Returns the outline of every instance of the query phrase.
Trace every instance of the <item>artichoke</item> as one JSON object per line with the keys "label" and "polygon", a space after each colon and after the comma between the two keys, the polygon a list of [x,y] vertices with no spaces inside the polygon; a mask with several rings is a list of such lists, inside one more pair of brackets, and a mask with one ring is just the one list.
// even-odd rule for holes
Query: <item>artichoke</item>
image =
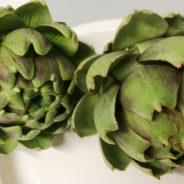
{"label": "artichoke", "polygon": [[[20,143],[32,149],[47,149],[53,142],[55,135],[60,134],[65,130],[68,124],[67,121],[71,113],[77,97],[77,95],[72,95],[75,91],[74,81],[72,81],[75,65],[80,62],[80,59],[93,53],[92,49],[86,45],[78,41],[76,34],[64,23],[53,22],[50,13],[46,4],[42,1],[32,1],[16,9],[9,6],[4,8],[0,8],[0,70],[0,153],[5,154],[10,152]],[[87,52],[81,53],[84,49]]]}
{"label": "artichoke", "polygon": [[93,56],[83,61],[76,70],[75,75],[75,81],[78,86],[84,93],[84,95],[75,107],[72,117],[72,126],[75,132],[81,137],[91,135],[98,133],[102,150],[106,161],[111,168],[123,170],[132,162],[139,166],[145,172],[158,178],[171,170],[184,164],[184,71],[183,67],[184,63],[184,18],[179,14],[169,14],[168,16],[162,17],[155,13],[146,10],[136,11],[125,19],[120,25],[115,35],[113,42],[107,45],[103,54]]}

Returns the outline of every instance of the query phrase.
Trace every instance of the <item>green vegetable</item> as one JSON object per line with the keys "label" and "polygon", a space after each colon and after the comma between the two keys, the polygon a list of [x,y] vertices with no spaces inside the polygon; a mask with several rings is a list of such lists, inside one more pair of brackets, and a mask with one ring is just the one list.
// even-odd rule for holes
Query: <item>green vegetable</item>
{"label": "green vegetable", "polygon": [[78,41],[76,34],[65,24],[53,22],[47,6],[43,1],[34,0],[14,10],[10,7],[0,8],[0,85],[0,153],[5,154],[10,152],[20,143],[30,148],[39,150],[47,148],[52,145],[55,136],[64,132],[68,125],[67,121],[71,114],[74,105],[77,99],[80,95],[76,90],[73,79],[73,75],[76,65],[85,58],[94,53],[93,49],[85,44]]}
{"label": "green vegetable", "polygon": [[128,16],[119,27],[113,42],[107,45],[104,54],[91,57],[80,64],[75,72],[75,81],[78,86],[85,94],[76,107],[71,118],[74,131],[81,136],[86,136],[98,133],[102,149],[106,160],[110,167],[125,170],[129,163],[133,162],[146,172],[153,175],[158,178],[162,175],[172,170],[173,168],[181,166],[184,162],[184,71],[182,66],[184,65],[184,17],[178,14],[174,14],[164,18],[150,11],[138,11]]}

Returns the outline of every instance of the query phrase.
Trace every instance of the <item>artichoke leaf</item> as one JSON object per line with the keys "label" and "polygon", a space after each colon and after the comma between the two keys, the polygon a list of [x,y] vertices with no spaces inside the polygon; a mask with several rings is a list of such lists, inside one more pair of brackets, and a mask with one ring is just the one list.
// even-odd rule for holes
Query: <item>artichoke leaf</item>
{"label": "artichoke leaf", "polygon": [[[7,93],[9,96],[9,101],[8,108],[11,109],[12,112],[20,113],[24,113],[26,110],[26,109],[23,98],[22,97],[20,90],[18,92],[16,91],[7,91]],[[15,90],[17,89],[15,88],[14,88]]]}
{"label": "artichoke leaf", "polygon": [[0,28],[0,32],[8,31],[24,27],[25,25],[25,24],[21,18],[15,14],[14,15],[13,11],[10,11],[6,8],[2,8],[1,6],[0,11],[0,23],[1,27]]}
{"label": "artichoke leaf", "polygon": [[[151,145],[156,148],[156,147],[159,148],[164,149],[164,147],[168,148],[169,150],[170,146],[170,144],[169,139],[175,136],[177,136],[178,133],[177,118],[179,119],[181,117],[177,115],[179,114],[173,113],[174,112],[168,110],[161,113],[155,113],[154,117],[151,121],[128,109],[124,108],[124,109],[122,113],[122,121],[127,123],[136,133],[150,141]],[[159,149],[157,149],[158,153]]]}
{"label": "artichoke leaf", "polygon": [[9,100],[7,94],[6,94],[2,92],[0,92],[0,110],[1,110],[8,104]]}
{"label": "artichoke leaf", "polygon": [[0,72],[0,82],[3,87],[8,88],[13,88],[15,85],[16,81],[15,76],[16,72],[19,72],[24,78],[29,80],[32,79],[32,78],[34,74],[34,67],[33,62],[31,57],[21,57],[15,54],[10,50],[9,49],[4,47],[5,46],[1,46],[0,51],[0,67],[4,69]]}
{"label": "artichoke leaf", "polygon": [[115,36],[114,43],[114,50],[121,50],[134,45],[136,43],[148,40],[149,39],[160,37],[165,34],[168,28],[168,24],[167,23],[163,18],[156,14],[150,11],[144,10],[140,11],[136,11],[131,15],[128,16],[120,25]]}
{"label": "artichoke leaf", "polygon": [[128,56],[125,58],[114,67],[112,71],[112,74],[115,79],[119,81],[123,81],[125,78],[127,76],[134,71],[142,67],[142,65],[141,64],[137,62],[137,55],[135,54],[131,54],[133,55]]}
{"label": "artichoke leaf", "polygon": [[151,143],[147,140],[143,138],[137,134],[125,124],[123,124],[123,129],[114,133],[113,136],[116,143],[124,152],[132,158],[138,161],[143,162],[148,162],[152,160],[154,160],[145,155],[146,150],[149,148],[150,144]]}
{"label": "artichoke leaf", "polygon": [[96,56],[92,56],[88,58],[79,64],[79,65],[76,70],[74,74],[74,78],[75,82],[79,88],[79,89],[83,91],[84,93],[88,91],[87,87],[86,78],[87,73],[90,67],[100,56],[96,55],[98,56],[94,55]]}
{"label": "artichoke leaf", "polygon": [[44,122],[34,119],[33,118],[35,117],[32,118],[31,114],[30,116],[31,117],[27,122],[26,120],[25,126],[26,128],[36,130],[43,130],[47,128],[48,128],[48,126],[44,124]]}
{"label": "artichoke leaf", "polygon": [[170,159],[162,159],[164,160],[159,160],[159,162],[163,164],[172,168],[180,167],[180,165],[179,165],[172,160]]}
{"label": "artichoke leaf", "polygon": [[45,55],[51,50],[52,46],[52,45],[42,34],[37,31],[33,29],[27,28],[22,28],[13,31],[7,34],[3,40],[2,45],[6,46],[16,54],[20,56],[24,56],[28,51],[30,47],[32,44],[35,51],[38,55]]}
{"label": "artichoke leaf", "polygon": [[76,34],[66,25],[65,24],[57,23],[53,22],[53,23],[41,25],[36,28],[40,33],[44,36],[60,51],[64,53],[68,56],[72,56],[77,52],[78,48],[78,43]]}
{"label": "artichoke leaf", "polygon": [[138,49],[139,53],[140,54],[141,54],[150,47],[156,43],[164,39],[165,38],[155,38],[153,39],[147,40],[142,42],[136,43],[134,46]]}
{"label": "artichoke leaf", "polygon": [[19,140],[22,135],[22,128],[19,126],[12,126],[10,127],[1,127],[1,131],[2,129],[6,134],[7,135],[10,137],[14,138],[15,140]]}
{"label": "artichoke leaf", "polygon": [[166,173],[170,171],[171,169],[172,168],[167,165],[159,161],[154,161],[147,163],[146,163],[135,161],[136,165],[139,166],[140,169],[146,173],[155,177],[159,179],[161,178],[159,177]]}
{"label": "artichoke leaf", "polygon": [[151,146],[147,151],[146,153],[149,157],[154,159],[157,160],[175,160],[178,158],[172,153],[171,152],[171,146],[167,145],[169,146],[157,147],[155,147]]}
{"label": "artichoke leaf", "polygon": [[34,28],[42,24],[48,24],[52,22],[52,19],[48,8],[46,4],[43,0],[35,0],[23,5],[15,10],[14,12],[17,16],[21,17],[21,18],[24,22],[26,26],[26,27],[30,27]]}
{"label": "artichoke leaf", "polygon": [[139,61],[145,64],[151,62],[149,61],[154,61],[154,63],[156,63],[160,62],[160,61],[169,63],[177,68],[181,68],[184,63],[184,59],[183,61],[184,55],[184,46],[183,48],[184,42],[184,37],[180,36],[172,36],[159,41],[151,46],[142,53],[139,58]]}
{"label": "artichoke leaf", "polygon": [[0,154],[7,154],[11,152],[15,149],[18,144],[18,141],[13,138],[8,136],[1,130],[0,129],[0,133],[2,141],[0,145]]}
{"label": "artichoke leaf", "polygon": [[34,139],[34,138],[40,134],[40,130],[30,130],[25,134],[24,134],[20,137],[19,141],[26,141]]}
{"label": "artichoke leaf", "polygon": [[[35,69],[36,67],[35,75],[32,81],[33,84],[35,88],[39,88],[43,85],[48,82],[52,82],[54,90],[54,92],[59,93],[61,92],[62,88],[62,81],[60,72],[58,64],[56,64],[57,62],[55,56],[54,58],[52,53],[50,53],[45,56],[39,56],[35,57]],[[52,89],[51,91],[53,91]],[[47,91],[48,93],[48,90]]]}
{"label": "artichoke leaf", "polygon": [[108,144],[101,139],[100,138],[100,142],[101,146],[105,159],[106,160],[108,165],[113,169],[125,170],[129,164],[130,164],[131,160],[118,146],[118,145],[114,144],[116,145]]}
{"label": "artichoke leaf", "polygon": [[9,125],[16,122],[16,123],[20,124],[24,124],[24,120],[23,120],[22,116],[19,115],[15,113],[11,112],[7,112],[4,110],[3,109],[0,113],[0,124],[5,125],[6,123],[6,125],[10,124]]}
{"label": "artichoke leaf", "polygon": [[177,128],[177,134],[169,139],[170,144],[171,142],[172,148],[172,149],[179,153],[183,153],[184,149],[184,117],[182,113],[177,111],[174,114],[173,118],[172,119],[175,124],[176,124]]}
{"label": "artichoke leaf", "polygon": [[68,122],[66,120],[65,122],[63,121],[64,122],[59,122],[55,123],[49,127],[50,128],[45,129],[45,133],[57,135],[57,134],[61,134],[65,131],[68,126]]}
{"label": "artichoke leaf", "polygon": [[31,149],[37,150],[48,149],[53,143],[55,135],[43,133],[41,133],[33,139],[26,141],[20,141],[20,143],[27,147]]}
{"label": "artichoke leaf", "polygon": [[45,122],[44,123],[48,125],[51,125],[52,124],[54,120],[57,115],[58,112],[57,112],[59,108],[61,105],[61,99],[59,96],[55,98],[55,99],[48,108],[45,118]]}
{"label": "artichoke leaf", "polygon": [[77,89],[78,91],[78,88],[77,87],[74,79],[71,80],[73,81],[71,81],[69,86],[67,90],[68,95],[73,95],[74,94]]}
{"label": "artichoke leaf", "polygon": [[73,105],[68,95],[67,95],[63,97],[60,103],[64,110],[62,111],[57,112],[60,114],[56,116],[53,122],[55,123],[60,122],[64,120],[69,116],[73,109]]}
{"label": "artichoke leaf", "polygon": [[[1,60],[0,63],[0,68],[4,68],[3,69],[0,73],[0,83],[1,87],[8,88],[12,88],[15,86],[16,80],[15,75],[12,71],[11,73],[7,65],[7,63],[6,65],[3,61],[2,63],[3,60]],[[2,59],[1,52],[1,48],[0,51],[0,59]]]}
{"label": "artichoke leaf", "polygon": [[103,80],[109,73],[113,68],[115,66],[123,59],[130,54],[130,51],[126,51],[127,50],[123,51],[119,51],[107,54],[105,54],[99,58],[92,64],[87,73],[86,81],[88,90],[90,92],[94,92],[98,91],[100,87],[103,82]]}
{"label": "artichoke leaf", "polygon": [[100,137],[106,142],[110,144],[114,144],[114,141],[109,138],[108,133],[110,133],[119,129],[118,124],[115,117],[115,113],[116,99],[119,88],[119,86],[115,84],[111,86],[110,87],[107,91],[106,91],[103,93],[98,95],[98,101],[95,106],[94,111],[94,120],[97,131]]}
{"label": "artichoke leaf", "polygon": [[72,128],[78,135],[82,137],[92,135],[97,133],[93,115],[94,111],[95,105],[98,101],[98,96],[96,95],[92,95],[86,94],[86,95],[82,97],[76,106],[72,114],[71,121]]}
{"label": "artichoke leaf", "polygon": [[165,17],[165,19],[167,22],[169,26],[168,30],[167,31],[166,36],[170,36],[183,35],[184,33],[184,18],[181,14],[177,14],[173,13],[168,15]]}
{"label": "artichoke leaf", "polygon": [[[39,89],[40,90],[40,94],[42,97],[41,102],[41,106],[46,106],[50,105],[50,104],[53,100],[52,101],[52,97],[59,95],[59,94],[54,91],[54,85],[56,85],[56,81],[48,81],[42,85]],[[60,84],[61,90],[63,87],[63,83]],[[50,78],[52,78],[52,73],[51,76]],[[49,80],[49,78],[46,79]]]}
{"label": "artichoke leaf", "polygon": [[183,114],[184,117],[184,71],[183,71],[181,76],[182,80],[180,88],[179,93],[178,105],[180,109]]}
{"label": "artichoke leaf", "polygon": [[[154,109],[158,112],[162,112],[162,106],[164,106],[174,110],[176,106],[177,100],[178,89],[179,89],[181,79],[179,74],[177,70],[169,66],[165,66],[149,65],[139,69],[130,74],[122,83],[120,93],[120,101],[123,107],[127,108],[141,116],[148,119],[152,121]],[[170,93],[167,92],[170,91]]]}
{"label": "artichoke leaf", "polygon": [[[33,117],[34,120],[38,120],[44,117],[45,117],[45,115],[47,111],[48,108],[45,106],[41,107],[39,107],[29,113],[29,117],[30,115],[32,119]],[[36,128],[34,127],[36,126],[32,127],[32,128]],[[28,124],[25,125],[27,125],[28,127]],[[29,126],[30,124],[31,125],[30,123]]]}
{"label": "artichoke leaf", "polygon": [[0,141],[0,145],[4,144],[5,142],[1,137]]}
{"label": "artichoke leaf", "polygon": [[75,69],[74,65],[65,57],[61,55],[62,54],[55,53],[55,57],[59,67],[61,77],[63,81],[70,80],[73,78],[73,74]]}

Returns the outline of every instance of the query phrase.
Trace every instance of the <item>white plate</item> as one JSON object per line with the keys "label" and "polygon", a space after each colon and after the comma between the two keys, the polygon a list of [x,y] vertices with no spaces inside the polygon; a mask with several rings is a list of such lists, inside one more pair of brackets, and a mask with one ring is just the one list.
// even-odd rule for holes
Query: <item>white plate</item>
{"label": "white plate", "polygon": [[[155,179],[152,177],[145,174],[136,167],[131,164],[125,172],[117,171],[113,172],[105,165],[99,146],[97,136],[80,139],[75,133],[68,132],[58,138],[54,146],[47,150],[40,152],[36,152],[19,146],[17,150],[7,156],[0,156],[0,179],[2,184],[79,184],[121,184],[123,183],[130,184],[180,184],[184,183],[184,170],[178,170],[174,173],[163,176],[160,181]],[[97,52],[101,52],[105,44],[113,39],[114,33],[119,23],[119,20],[108,20],[106,21],[101,21],[83,25],[74,28],[78,35],[79,39],[93,45],[96,49]]]}

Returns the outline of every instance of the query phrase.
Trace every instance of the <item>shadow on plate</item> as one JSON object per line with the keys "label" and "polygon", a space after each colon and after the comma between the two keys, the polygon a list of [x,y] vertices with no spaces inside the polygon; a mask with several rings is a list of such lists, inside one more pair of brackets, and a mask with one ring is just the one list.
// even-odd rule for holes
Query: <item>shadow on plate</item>
{"label": "shadow on plate", "polygon": [[179,174],[184,176],[184,167],[179,167],[181,168],[177,168],[173,171]]}
{"label": "shadow on plate", "polygon": [[63,143],[64,145],[65,137],[64,139],[64,134],[60,134],[62,135],[58,135],[56,136],[53,144],[52,147],[56,148],[60,148],[60,145],[61,147]]}
{"label": "shadow on plate", "polygon": [[11,155],[0,155],[0,183],[3,184],[19,184],[16,172],[15,164],[14,162],[13,155],[9,154]]}

